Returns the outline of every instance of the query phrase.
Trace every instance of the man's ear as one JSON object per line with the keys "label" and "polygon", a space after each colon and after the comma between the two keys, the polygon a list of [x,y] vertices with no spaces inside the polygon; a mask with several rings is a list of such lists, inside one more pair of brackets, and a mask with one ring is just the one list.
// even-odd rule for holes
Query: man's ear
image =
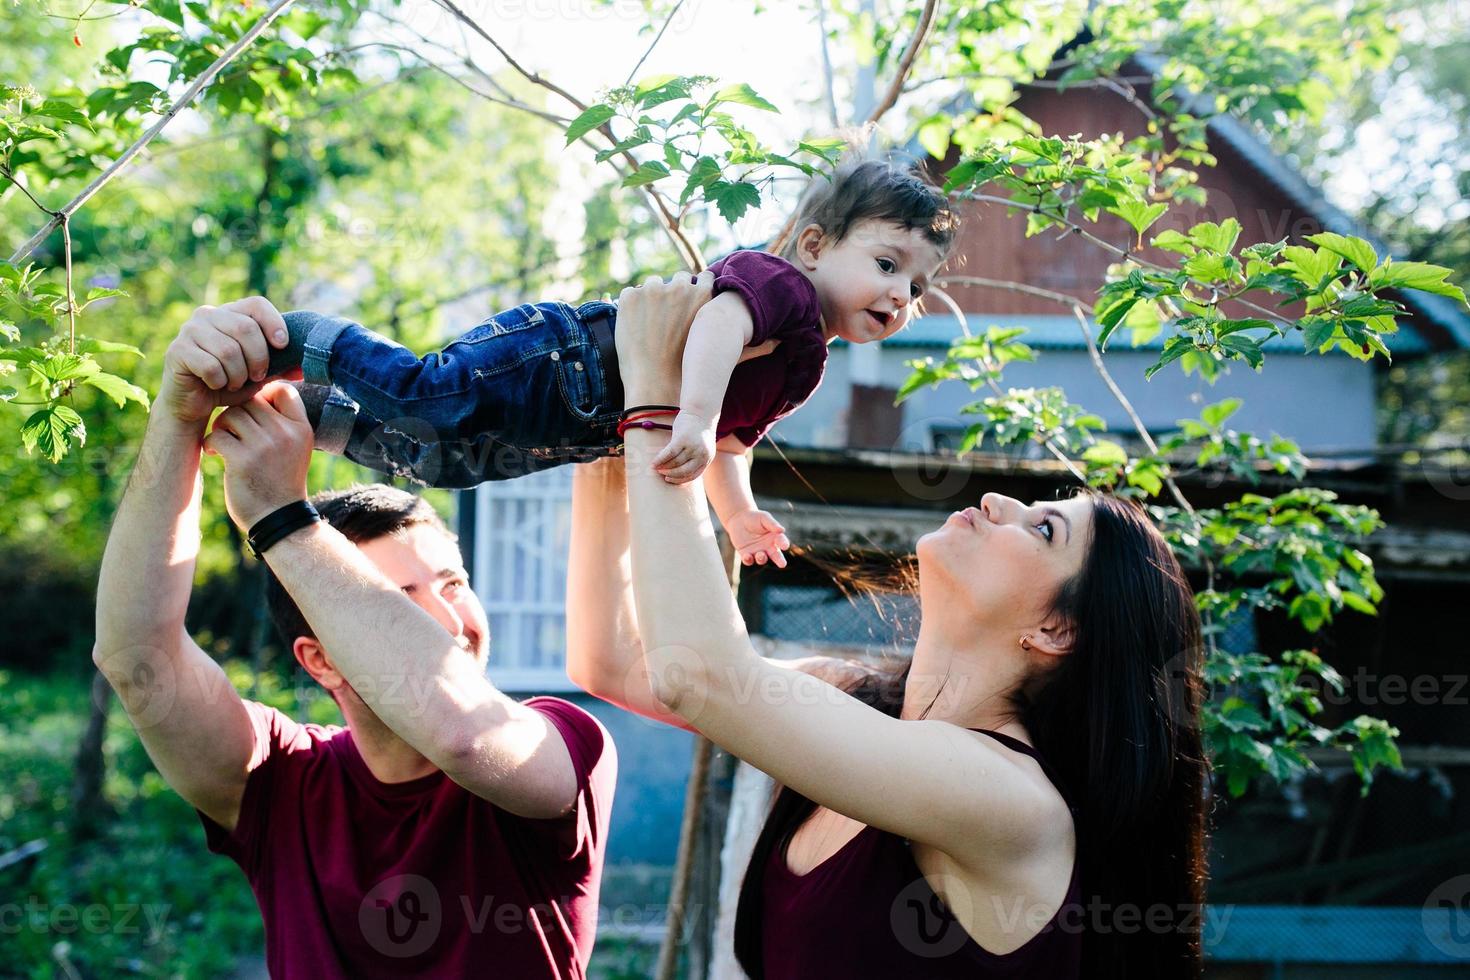
{"label": "man's ear", "polygon": [[336,694],[346,684],[346,680],[336,669],[326,655],[318,640],[304,636],[298,636],[293,644],[293,653],[299,664],[318,684],[331,693]]}
{"label": "man's ear", "polygon": [[797,263],[809,271],[815,269],[819,258],[826,245],[826,236],[822,228],[815,223],[811,223],[800,230],[797,234],[795,251]]}

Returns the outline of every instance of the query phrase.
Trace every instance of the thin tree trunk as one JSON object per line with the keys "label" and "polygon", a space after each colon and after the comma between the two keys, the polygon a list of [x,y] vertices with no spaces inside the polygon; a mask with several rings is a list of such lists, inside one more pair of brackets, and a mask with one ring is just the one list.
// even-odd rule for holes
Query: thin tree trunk
{"label": "thin tree trunk", "polygon": [[105,774],[104,742],[113,689],[98,670],[93,674],[90,687],[88,720],[77,750],[71,794],[71,833],[75,839],[84,840],[96,837],[114,814],[102,791]]}

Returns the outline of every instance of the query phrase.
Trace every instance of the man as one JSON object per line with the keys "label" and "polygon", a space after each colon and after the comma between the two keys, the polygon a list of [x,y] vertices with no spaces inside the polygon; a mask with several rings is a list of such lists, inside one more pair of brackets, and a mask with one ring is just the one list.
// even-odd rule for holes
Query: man
{"label": "man", "polygon": [[[112,684],[160,773],[200,814],[210,849],[235,859],[251,883],[264,917],[270,973],[279,977],[468,976],[581,978],[589,960],[617,761],[610,736],[591,716],[565,701],[544,697],[516,703],[485,678],[489,633],[483,608],[470,590],[455,541],[427,504],[385,486],[319,497],[325,522],[302,509],[313,432],[294,387],[265,379],[270,348],[286,344],[285,323],[267,300],[253,298],[195,312],[168,349],[162,383],[138,461],[115,519],[100,573],[95,663]],[[236,694],[220,668],[188,635],[183,626],[199,544],[201,451],[224,458],[226,508],[243,531],[275,523],[282,536],[262,531],[257,540],[274,579],[272,612],[301,666],[335,698],[347,727],[303,725]],[[210,415],[227,406],[206,436]]]}

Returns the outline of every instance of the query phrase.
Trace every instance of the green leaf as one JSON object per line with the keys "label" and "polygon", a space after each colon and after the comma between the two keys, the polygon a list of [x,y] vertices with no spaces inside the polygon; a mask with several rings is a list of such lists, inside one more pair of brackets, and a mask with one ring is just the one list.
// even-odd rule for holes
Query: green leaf
{"label": "green leaf", "polygon": [[1321,317],[1302,319],[1298,325],[1302,328],[1304,336],[1304,349],[1308,351],[1314,350],[1325,353],[1327,348],[1336,332],[1336,325],[1334,321]]}
{"label": "green leaf", "polygon": [[1126,200],[1104,210],[1123,219],[1140,235],[1168,210],[1168,205],[1164,203],[1149,204],[1136,200]]}
{"label": "green leaf", "polygon": [[1221,320],[1213,325],[1214,332],[1217,337],[1222,337],[1245,330],[1262,329],[1275,332],[1275,327],[1270,321],[1259,318],[1248,318],[1236,320]]}
{"label": "green leaf", "polygon": [[119,342],[78,336],[76,348],[79,353],[88,354],[111,353],[126,353],[141,357],[143,356],[143,352],[135,346]]}
{"label": "green leaf", "polygon": [[917,129],[917,141],[933,159],[942,160],[948,152],[951,140],[952,124],[948,116],[941,115],[930,118]]}
{"label": "green leaf", "polygon": [[1261,348],[1261,342],[1255,339],[1241,335],[1231,335],[1218,339],[1221,347],[1239,354],[1247,361],[1252,368],[1259,369],[1264,361],[1264,355]]}
{"label": "green leaf", "polygon": [[1396,262],[1388,260],[1374,271],[1369,278],[1369,284],[1375,288],[1409,288],[1457,299],[1462,304],[1466,304],[1466,296],[1461,288],[1445,281],[1452,270],[1441,266],[1420,262]]}
{"label": "green leaf", "polygon": [[1194,343],[1189,337],[1182,335],[1175,335],[1167,341],[1159,359],[1145,371],[1145,377],[1147,381],[1161,369],[1194,349]]}
{"label": "green leaf", "polygon": [[48,99],[33,112],[47,117],[82,126],[88,129],[93,129],[92,124],[83,111],[67,103],[56,100]]}
{"label": "green leaf", "polygon": [[1243,405],[1243,400],[1239,398],[1230,398],[1208,406],[1202,410],[1201,417],[1207,426],[1213,429],[1218,429]]}
{"label": "green leaf", "polygon": [[1322,287],[1326,279],[1337,276],[1342,259],[1336,253],[1329,250],[1316,250],[1301,246],[1287,246],[1283,251],[1287,269],[1293,272],[1297,281],[1314,291]]}
{"label": "green leaf", "polygon": [[660,79],[651,79],[638,86],[636,101],[639,108],[648,109],[677,99],[690,97],[692,79],[675,76],[661,76]]}
{"label": "green leaf", "polygon": [[1189,237],[1176,230],[1169,229],[1161,232],[1152,239],[1152,245],[1157,248],[1175,252],[1188,256],[1192,255],[1198,250]]}
{"label": "green leaf", "polygon": [[810,153],[833,163],[839,155],[847,148],[848,144],[845,139],[833,137],[803,139],[798,144],[798,150]]}
{"label": "green leaf", "polygon": [[185,22],[180,0],[148,0],[147,9],[159,17],[175,24],[181,28],[185,26]]}
{"label": "green leaf", "polygon": [[664,163],[657,161],[644,161],[639,165],[638,169],[623,179],[622,186],[627,187],[637,187],[649,184],[670,175],[670,170]]}
{"label": "green leaf", "polygon": [[668,73],[649,77],[639,81],[635,87],[634,92],[635,97],[641,97],[657,90],[680,78],[677,74],[666,74]]}
{"label": "green leaf", "polygon": [[97,373],[84,378],[83,383],[96,388],[113,399],[119,408],[124,407],[128,401],[136,401],[146,409],[150,403],[146,390],[118,376],[105,373]]}
{"label": "green leaf", "polygon": [[720,178],[722,172],[718,162],[712,157],[706,155],[698,158],[689,168],[689,176],[684,189],[680,197],[680,204],[686,203],[696,191],[709,185]]}
{"label": "green leaf", "polygon": [[709,185],[705,192],[707,197],[715,202],[722,216],[728,221],[733,222],[739,219],[749,207],[758,206],[760,199],[759,191],[754,185],[743,182],[731,182],[720,180]]}
{"label": "green leaf", "polygon": [[1061,139],[1053,138],[1043,138],[1031,135],[1024,135],[1012,141],[1012,146],[1052,163],[1060,163],[1065,144]]}
{"label": "green leaf", "polygon": [[1128,461],[1128,455],[1122,446],[1114,442],[1106,440],[1100,440],[1083,452],[1082,459],[1090,468],[1107,469],[1126,467]]}
{"label": "green leaf", "polygon": [[568,145],[603,125],[616,115],[616,110],[613,106],[605,104],[598,104],[591,106],[572,121],[567,127],[566,144]]}
{"label": "green leaf", "polygon": [[85,427],[79,414],[67,405],[50,405],[32,414],[23,425],[21,432],[21,442],[28,453],[38,451],[53,463],[59,462],[65,455],[72,440],[80,444],[85,441]]}
{"label": "green leaf", "polygon": [[1345,236],[1330,232],[1324,232],[1318,234],[1306,236],[1306,240],[1341,256],[1365,274],[1372,273],[1378,264],[1378,258],[1376,252],[1370,243],[1359,237]]}
{"label": "green leaf", "polygon": [[1222,254],[1232,252],[1241,231],[1241,226],[1235,218],[1228,218],[1221,223],[1205,222],[1197,224],[1190,229],[1189,237],[1200,248]]}
{"label": "green leaf", "polygon": [[1354,592],[1346,591],[1341,594],[1341,598],[1344,605],[1361,613],[1373,616],[1377,616],[1377,609],[1370,601]]}
{"label": "green leaf", "polygon": [[779,108],[759,95],[746,82],[720,89],[709,102],[708,106],[723,103],[732,103],[745,105],[771,112],[779,112]]}
{"label": "green leaf", "polygon": [[1190,277],[1202,283],[1218,283],[1228,281],[1240,271],[1238,262],[1232,255],[1223,255],[1206,252],[1199,252],[1187,259],[1181,266],[1181,270]]}

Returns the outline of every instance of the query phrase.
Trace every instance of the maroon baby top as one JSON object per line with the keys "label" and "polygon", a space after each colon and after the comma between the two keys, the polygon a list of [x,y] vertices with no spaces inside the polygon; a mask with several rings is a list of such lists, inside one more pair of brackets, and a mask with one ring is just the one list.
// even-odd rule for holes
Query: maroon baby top
{"label": "maroon baby top", "polygon": [[[802,876],[791,872],[781,848],[773,849],[766,867],[761,923],[764,972],[767,980],[808,980],[819,977],[841,977],[850,980],[916,978],[927,980],[1076,980],[1081,976],[1080,886],[1076,861],[1061,909],[1030,940],[1006,955],[988,951],[971,938],[928,884],[916,863],[907,840],[868,825],[834,854]],[[1037,759],[1055,784],[1055,777],[1034,749],[1007,735],[975,729]],[[1027,920],[1024,908],[1015,910],[1022,924]]]}
{"label": "maroon baby top", "polygon": [[802,405],[821,383],[828,352],[821,325],[821,310],[816,290],[806,276],[785,259],[763,251],[743,250],[732,253],[709,266],[715,275],[713,293],[737,292],[750,310],[753,322],[752,347],[774,338],[781,342],[772,353],[737,364],[732,373],[716,428],[717,437],[733,434],[747,447],[755,445],[773,424]]}
{"label": "maroon baby top", "polygon": [[238,824],[232,834],[201,813],[210,851],[230,856],[245,872],[264,918],[267,965],[272,977],[320,980],[417,977],[584,978],[595,935],[598,895],[617,766],[613,742],[604,728],[583,709],[560,699],[539,697],[524,702],[543,714],[564,738],[577,776],[578,798],[569,815],[538,821],[513,815],[465,790],[439,771],[404,783],[385,784],[372,775],[347,728],[297,723],[273,708],[246,701],[254,729],[256,766],[247,777]]}

